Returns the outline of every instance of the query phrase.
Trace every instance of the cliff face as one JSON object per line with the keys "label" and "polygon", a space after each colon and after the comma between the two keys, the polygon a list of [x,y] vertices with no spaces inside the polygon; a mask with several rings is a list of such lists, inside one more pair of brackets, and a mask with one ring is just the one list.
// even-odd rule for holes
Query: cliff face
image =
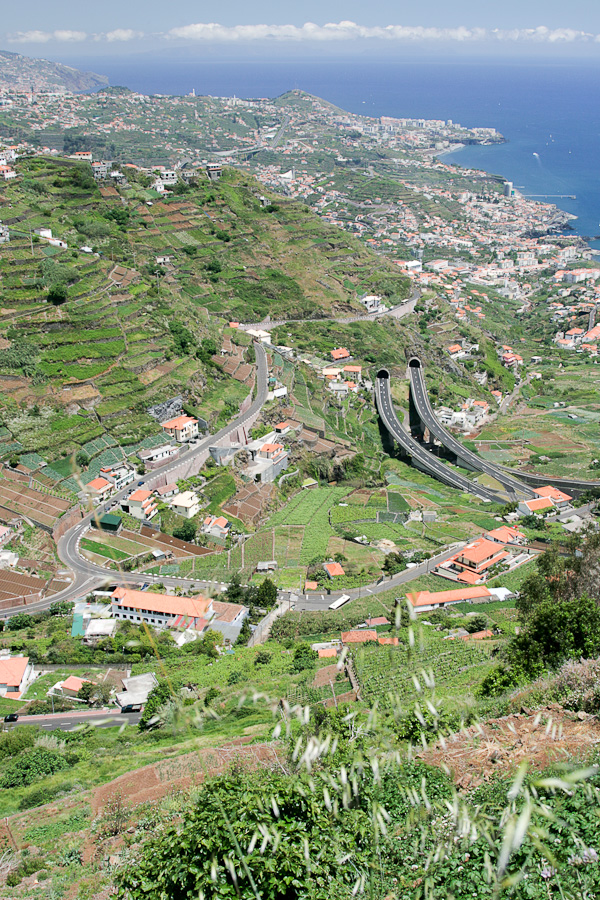
{"label": "cliff face", "polygon": [[42,59],[32,58],[6,51],[0,51],[0,90],[22,90],[38,92],[43,91],[63,90],[74,93],[83,93],[95,91],[108,85],[108,77],[90,72],[84,72],[67,66]]}

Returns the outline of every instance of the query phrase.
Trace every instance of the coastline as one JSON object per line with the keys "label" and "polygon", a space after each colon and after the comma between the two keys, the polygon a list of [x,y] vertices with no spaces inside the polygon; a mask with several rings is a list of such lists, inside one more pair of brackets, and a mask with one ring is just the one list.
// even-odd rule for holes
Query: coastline
{"label": "coastline", "polygon": [[463,143],[459,143],[451,145],[450,147],[441,150],[437,150],[433,151],[432,156],[436,158],[440,158],[451,154],[463,150],[467,145]]}
{"label": "coastline", "polygon": [[[515,195],[526,200],[531,199],[553,209],[564,221],[558,231],[563,231],[566,235],[570,234],[577,237],[584,242],[596,255],[600,254],[600,241],[591,238],[581,230],[574,227],[572,223],[577,222],[580,217],[575,213],[548,199],[554,196],[551,192],[534,194],[524,187],[515,188]],[[445,163],[467,169],[473,169],[498,178],[503,178],[507,183],[512,179],[496,169],[485,167],[479,162],[464,162],[459,159],[443,159]],[[481,147],[506,146],[506,139],[503,143],[458,145],[435,153],[436,158],[441,157],[447,157]],[[534,190],[539,186],[535,184],[530,190]],[[550,173],[549,178],[554,177]]]}

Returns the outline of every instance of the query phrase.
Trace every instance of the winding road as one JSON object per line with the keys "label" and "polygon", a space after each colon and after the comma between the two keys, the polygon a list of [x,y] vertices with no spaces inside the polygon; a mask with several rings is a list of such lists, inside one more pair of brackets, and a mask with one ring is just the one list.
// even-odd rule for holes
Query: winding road
{"label": "winding road", "polygon": [[[80,539],[98,510],[90,512],[58,541],[58,554],[62,562],[72,570],[75,577],[70,586],[58,593],[26,606],[27,612],[37,612],[48,608],[51,604],[61,601],[72,601],[79,598],[100,586],[118,581],[124,584],[138,584],[142,581],[152,581],[152,577],[141,573],[112,572],[81,557],[79,551]],[[262,407],[266,401],[268,390],[268,369],[266,352],[260,343],[255,342],[256,364],[256,397],[246,412],[242,414],[215,434],[207,437],[182,454],[170,468],[158,470],[162,476],[187,461],[205,452],[211,447],[228,437],[233,432],[247,423]],[[160,575],[160,581],[167,586],[188,588],[199,583],[199,579],[187,580]],[[111,503],[118,503],[123,500],[131,488],[128,486],[111,497]],[[20,606],[1,611],[3,618],[17,612],[22,612],[24,608]],[[141,485],[155,477],[157,473],[150,473]]]}

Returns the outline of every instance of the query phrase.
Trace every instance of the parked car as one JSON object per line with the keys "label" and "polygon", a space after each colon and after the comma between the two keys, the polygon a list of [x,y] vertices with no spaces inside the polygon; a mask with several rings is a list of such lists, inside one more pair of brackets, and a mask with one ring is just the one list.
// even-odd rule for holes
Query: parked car
{"label": "parked car", "polygon": [[18,721],[19,717],[17,713],[8,713],[4,718],[4,722],[14,722]]}

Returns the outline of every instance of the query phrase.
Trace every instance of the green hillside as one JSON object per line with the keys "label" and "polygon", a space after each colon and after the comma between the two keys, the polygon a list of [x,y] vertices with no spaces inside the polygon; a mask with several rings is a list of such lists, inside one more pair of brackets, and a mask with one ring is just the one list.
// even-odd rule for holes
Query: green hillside
{"label": "green hillside", "polygon": [[[0,458],[33,453],[52,464],[83,446],[86,452],[150,442],[160,429],[146,409],[180,393],[213,424],[231,417],[249,390],[248,382],[226,375],[210,358],[220,350],[224,331],[242,345],[249,339],[228,330],[229,320],[251,321],[355,314],[362,310],[356,297],[381,285],[393,301],[407,295],[407,282],[388,264],[351,237],[327,225],[301,204],[260,199],[265,190],[249,176],[227,169],[221,181],[213,184],[201,177],[190,188],[180,182],[176,192],[161,197],[147,185],[152,179],[131,168],[124,186],[99,186],[94,182],[89,165],[63,159],[33,158],[18,162],[18,179],[0,188],[0,218],[10,228],[11,242],[4,245],[1,259],[0,334],[3,349],[0,371],[2,380]],[[53,246],[38,230],[47,229],[67,247]]]}

